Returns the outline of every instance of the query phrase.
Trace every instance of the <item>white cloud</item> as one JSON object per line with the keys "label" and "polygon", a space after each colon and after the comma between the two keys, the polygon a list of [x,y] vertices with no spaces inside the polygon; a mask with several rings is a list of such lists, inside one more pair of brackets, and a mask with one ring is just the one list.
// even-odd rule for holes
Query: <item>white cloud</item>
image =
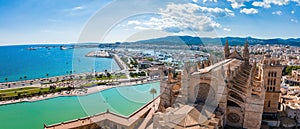
{"label": "white cloud", "polygon": [[82,6],[78,6],[71,9],[71,10],[75,11],[79,10],[83,10],[85,8]]}
{"label": "white cloud", "polygon": [[207,1],[212,2],[217,2],[217,0],[203,0],[203,3],[206,3]]}
{"label": "white cloud", "polygon": [[251,4],[254,6],[262,7],[266,8],[270,8],[271,6],[271,5],[264,2],[256,2],[256,1]]}
{"label": "white cloud", "polygon": [[291,14],[294,14],[295,13],[294,9],[292,12],[291,10]]}
{"label": "white cloud", "polygon": [[250,9],[244,8],[241,10],[240,9],[240,13],[251,14],[257,14],[258,12],[258,10],[253,8],[248,8]]}
{"label": "white cloud", "polygon": [[224,31],[231,31],[231,29],[229,28],[223,28]]}
{"label": "white cloud", "polygon": [[85,13],[90,9],[83,6],[77,6],[75,7],[61,10],[70,16],[80,15]]}
{"label": "white cloud", "polygon": [[296,2],[299,7],[300,4],[300,0],[292,0],[290,1]]}
{"label": "white cloud", "polygon": [[298,20],[294,19],[290,19],[291,23],[292,22],[298,23]]}
{"label": "white cloud", "polygon": [[128,25],[140,25],[142,23],[140,21],[134,20],[132,21],[128,21]]}
{"label": "white cloud", "polygon": [[271,13],[274,15],[280,15],[278,16],[282,15],[282,11],[276,11]]}
{"label": "white cloud", "polygon": [[147,27],[137,26],[135,27],[134,28],[134,29],[139,30],[147,30],[151,29]]}
{"label": "white cloud", "polygon": [[271,6],[271,4],[281,6],[289,4],[290,2],[294,2],[298,3],[298,5],[300,4],[300,0],[264,0],[260,2],[253,2],[252,5],[255,6],[267,8],[270,8]]}
{"label": "white cloud", "polygon": [[198,9],[200,9],[195,12],[201,11],[199,12],[214,16],[218,17],[227,16],[234,16],[234,12],[226,8],[224,9],[216,7],[217,8],[211,8],[199,6]]}
{"label": "white cloud", "polygon": [[290,0],[264,0],[264,2],[276,5],[282,6],[283,5],[287,5],[288,4]]}
{"label": "white cloud", "polygon": [[[217,0],[202,0],[204,4],[205,3],[209,1],[210,2],[217,2]],[[195,3],[198,3],[200,1],[196,0],[191,0]]]}
{"label": "white cloud", "polygon": [[162,30],[168,32],[178,33],[182,32],[186,30],[193,31],[197,31],[210,32],[216,28],[220,28],[221,24],[215,21],[215,19],[223,17],[232,16],[234,16],[234,12],[226,8],[225,9],[219,8],[212,8],[200,6],[199,5],[190,3],[186,4],[176,4],[172,3],[172,4],[167,5],[167,7],[163,9],[160,9],[160,12],[161,16],[159,17],[152,17],[148,20],[144,20],[139,23],[135,21],[131,21],[130,24],[134,24],[138,23],[139,25],[134,29],[144,30],[148,28],[149,29],[155,29]]}
{"label": "white cloud", "polygon": [[249,2],[251,0],[228,0],[226,1],[231,2],[232,9],[233,8],[239,8],[245,6],[244,4],[245,2]]}

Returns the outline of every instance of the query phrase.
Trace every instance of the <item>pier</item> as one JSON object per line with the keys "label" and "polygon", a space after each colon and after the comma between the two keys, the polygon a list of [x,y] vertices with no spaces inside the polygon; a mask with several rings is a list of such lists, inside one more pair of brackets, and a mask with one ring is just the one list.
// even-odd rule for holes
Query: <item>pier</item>
{"label": "pier", "polygon": [[107,51],[99,50],[95,50],[97,51],[92,51],[86,54],[85,56],[88,57],[93,57],[108,58],[112,58],[113,56]]}

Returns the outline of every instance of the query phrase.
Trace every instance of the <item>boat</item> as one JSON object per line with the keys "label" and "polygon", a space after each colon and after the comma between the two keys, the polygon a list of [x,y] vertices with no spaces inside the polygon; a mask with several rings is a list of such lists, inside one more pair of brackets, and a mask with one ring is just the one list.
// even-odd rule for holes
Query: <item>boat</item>
{"label": "boat", "polygon": [[60,46],[60,50],[65,50],[68,49],[64,46]]}
{"label": "boat", "polygon": [[26,49],[31,51],[32,50],[37,50],[37,48],[29,47],[31,48],[28,48]]}

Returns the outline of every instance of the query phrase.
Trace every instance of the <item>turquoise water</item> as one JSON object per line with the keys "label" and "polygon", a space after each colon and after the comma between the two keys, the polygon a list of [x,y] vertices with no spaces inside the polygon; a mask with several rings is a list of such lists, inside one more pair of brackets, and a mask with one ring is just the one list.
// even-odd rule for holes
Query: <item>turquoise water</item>
{"label": "turquoise water", "polygon": [[[73,74],[74,73],[79,73],[95,71],[100,71],[109,70],[107,71],[116,70],[120,69],[113,59],[107,58],[99,58],[85,57],[85,54],[93,50],[97,50],[94,48],[78,48],[74,49],[60,50],[59,45],[25,45],[21,46],[0,46],[0,82],[5,82],[7,77],[8,81],[19,81],[21,76],[23,80],[25,75],[28,79],[46,78],[47,73],[50,77],[64,75],[70,73],[71,70]],[[37,48],[37,50],[26,50],[32,47]]]}
{"label": "turquoise water", "polygon": [[[0,129],[42,129],[44,124],[53,124],[88,116],[104,112],[108,109],[113,112],[124,116],[128,116],[133,113],[144,105],[152,100],[153,96],[150,92],[150,89],[155,88],[159,94],[159,89],[160,83],[154,83],[139,85],[114,88],[106,90],[93,94],[85,96],[61,97],[39,101],[33,102],[28,102],[5,105],[0,106]],[[158,95],[158,94],[155,94],[155,98]]]}

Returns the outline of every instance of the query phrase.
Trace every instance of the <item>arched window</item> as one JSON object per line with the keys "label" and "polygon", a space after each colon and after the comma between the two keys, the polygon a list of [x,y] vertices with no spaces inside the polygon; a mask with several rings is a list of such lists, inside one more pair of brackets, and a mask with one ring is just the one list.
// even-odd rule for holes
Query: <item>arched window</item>
{"label": "arched window", "polygon": [[270,103],[271,101],[269,99],[268,103],[268,107],[270,107]]}
{"label": "arched window", "polygon": [[274,77],[277,77],[277,73],[276,71]]}
{"label": "arched window", "polygon": [[273,80],[273,85],[276,85],[276,79]]}
{"label": "arched window", "polygon": [[270,77],[274,76],[273,75],[273,72],[270,72]]}
{"label": "arched window", "polygon": [[268,85],[270,85],[270,79],[268,79]]}
{"label": "arched window", "polygon": [[269,78],[271,73],[269,72],[268,72],[268,76]]}
{"label": "arched window", "polygon": [[228,92],[229,96],[230,96],[242,102],[244,102],[243,98],[238,94],[234,92],[230,91]]}
{"label": "arched window", "polygon": [[237,107],[241,108],[241,106],[234,102],[229,100],[227,100],[227,106]]}

